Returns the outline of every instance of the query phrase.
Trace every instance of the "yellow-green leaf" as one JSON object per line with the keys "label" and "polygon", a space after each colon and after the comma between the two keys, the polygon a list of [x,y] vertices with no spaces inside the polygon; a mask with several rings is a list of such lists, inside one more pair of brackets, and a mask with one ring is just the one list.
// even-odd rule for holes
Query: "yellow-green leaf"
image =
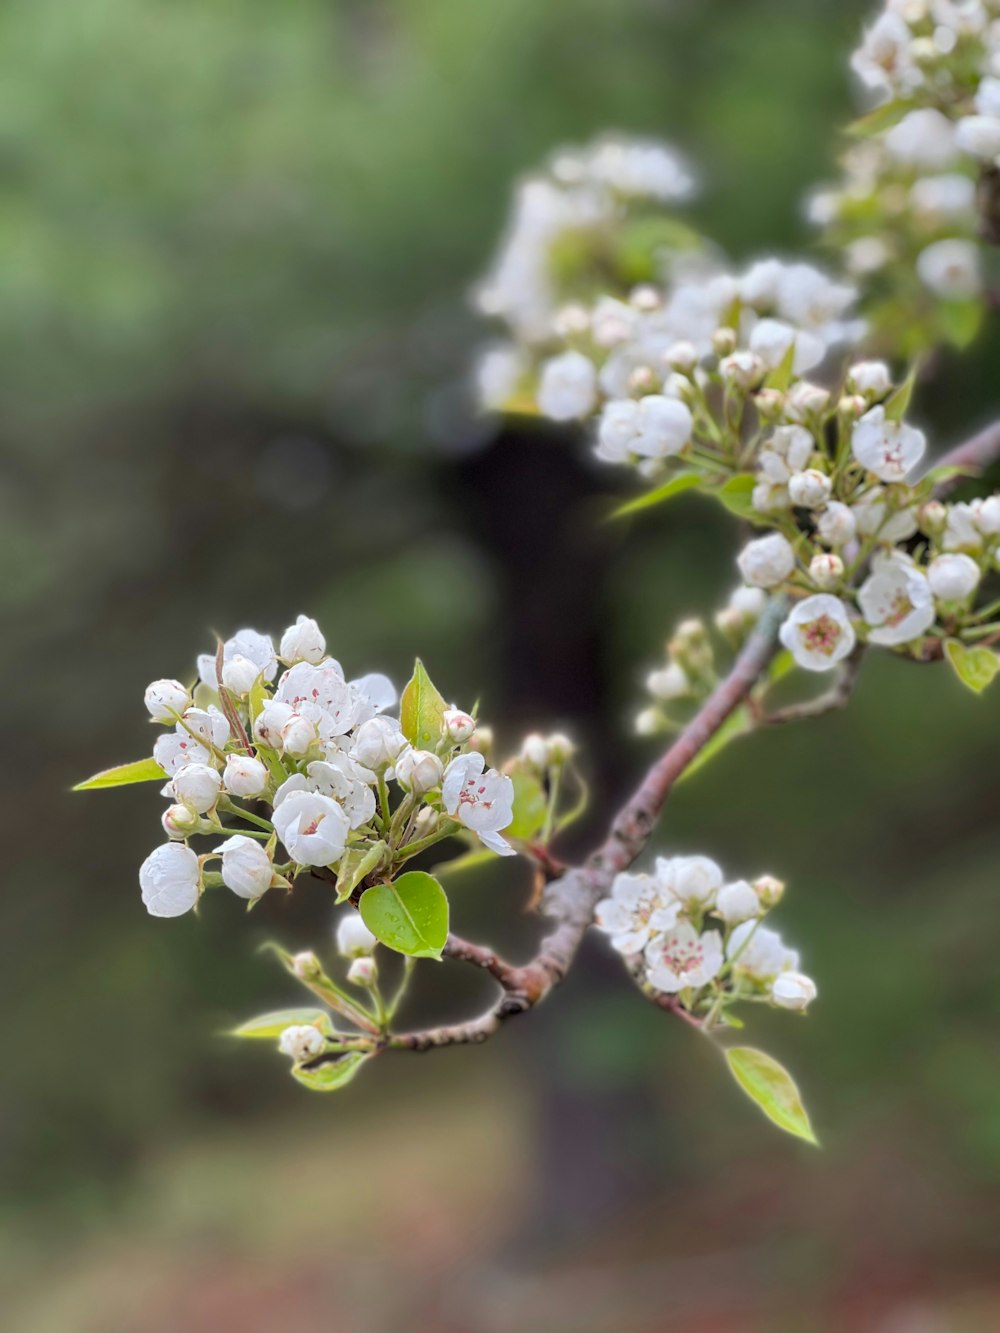
{"label": "yellow-green leaf", "polygon": [[713,492],[729,511],[742,518],[749,518],[756,514],[752,502],[752,493],[757,483],[755,474],[741,473],[732,477],[719,489]]}
{"label": "yellow-green leaf", "polygon": [[152,781],[164,781],[168,775],[153,758],[147,758],[118,766],[98,773],[84,781],[75,785],[72,790],[76,791],[109,788]]}
{"label": "yellow-green leaf", "polygon": [[349,897],[362,879],[374,869],[381,860],[386,850],[386,843],[380,840],[370,846],[366,844],[349,850],[342,859],[339,869],[336,884],[337,902],[343,902]]}
{"label": "yellow-green leaf", "polygon": [[368,1053],[355,1051],[347,1053],[314,1067],[302,1066],[294,1066],[291,1071],[294,1078],[304,1086],[314,1091],[325,1092],[337,1090],[351,1081],[363,1063],[371,1057]]}
{"label": "yellow-green leaf", "polygon": [[441,738],[445,701],[432,682],[421,661],[417,658],[412,676],[402,693],[400,709],[400,725],[404,735],[416,748],[435,749]]}
{"label": "yellow-green leaf", "polygon": [[948,661],[963,684],[975,692],[980,694],[990,684],[1000,669],[1000,657],[990,649],[984,646],[968,646],[956,639],[948,639],[945,644],[945,654]]}
{"label": "yellow-green leaf", "polygon": [[327,1011],[311,1008],[293,1008],[284,1010],[269,1012],[249,1020],[228,1034],[235,1037],[254,1039],[276,1039],[287,1027],[300,1025],[311,1025],[317,1027],[326,1037],[331,1037],[334,1031]]}
{"label": "yellow-green leaf", "polygon": [[743,1090],[773,1122],[786,1132],[814,1144],[818,1144],[795,1082],[784,1068],[775,1060],[763,1052],[751,1047],[730,1047],[725,1052],[726,1059],[734,1078]]}
{"label": "yellow-green leaf", "polygon": [[644,510],[665,502],[675,496],[698,486],[702,479],[700,473],[693,471],[686,471],[678,474],[663,484],[616,508],[609,517],[618,519]]}
{"label": "yellow-green leaf", "polygon": [[378,884],[367,889],[360,898],[359,908],[362,919],[377,939],[391,949],[409,956],[440,959],[449,929],[449,908],[447,898],[440,884],[433,876],[421,871],[409,871],[389,884]]}

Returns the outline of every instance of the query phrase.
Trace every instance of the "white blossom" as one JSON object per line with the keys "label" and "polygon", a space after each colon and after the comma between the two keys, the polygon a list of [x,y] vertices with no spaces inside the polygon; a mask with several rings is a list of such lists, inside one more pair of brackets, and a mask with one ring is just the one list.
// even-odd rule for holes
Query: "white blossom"
{"label": "white blossom", "polygon": [[918,76],[919,72],[913,61],[911,52],[912,34],[909,26],[899,15],[885,11],[864,34],[862,44],[851,56],[851,67],[868,89],[888,94],[906,86]]}
{"label": "white blossom", "polygon": [[246,696],[253,687],[260,675],[258,668],[249,658],[237,654],[224,663],[222,674],[222,683],[226,688],[239,697]]}
{"label": "white blossom", "polygon": [[741,973],[757,981],[768,982],[781,973],[796,970],[799,964],[799,955],[796,951],[785,946],[778,932],[749,920],[733,928],[726,947],[726,955],[737,973]]}
{"label": "white blossom", "polygon": [[568,351],[545,362],[542,368],[537,397],[539,409],[544,415],[559,421],[585,417],[592,411],[597,402],[597,378],[595,366],[589,358],[576,351]]}
{"label": "white blossom", "polygon": [[512,822],[514,791],[512,780],[494,769],[486,769],[484,756],[476,751],[454,758],[445,771],[442,787],[442,798],[447,813],[474,832],[487,847],[501,855],[513,854],[514,850],[499,833]]}
{"label": "white blossom", "polygon": [[834,553],[817,553],[812,559],[809,566],[809,576],[814,585],[823,590],[828,590],[836,586],[843,577],[845,567],[842,559]]}
{"label": "white blossom", "polygon": [[230,795],[245,799],[251,799],[261,796],[266,790],[269,777],[267,768],[259,759],[243,754],[229,754],[226,759],[226,765],[222,778],[225,789]]}
{"label": "white blossom", "polygon": [[291,1025],[284,1029],[279,1039],[279,1050],[298,1064],[313,1059],[322,1053],[326,1046],[326,1040],[318,1028],[313,1025]]}
{"label": "white blossom", "polygon": [[756,892],[746,880],[739,880],[723,886],[717,894],[715,910],[727,924],[736,924],[760,915],[762,904]]}
{"label": "white blossom", "polygon": [[280,750],[282,743],[282,730],[292,717],[294,711],[291,705],[272,699],[265,704],[254,720],[253,730],[256,740],[271,750]]}
{"label": "white blossom", "polygon": [[183,915],[197,904],[201,886],[201,874],[199,858],[191,849],[177,842],[169,842],[156,848],[140,866],[139,877],[143,903],[151,915],[165,918]]}
{"label": "white blossom", "polygon": [[723,962],[722,938],[717,931],[711,930],[700,933],[688,921],[680,921],[672,930],[655,936],[646,946],[645,957],[648,980],[653,987],[662,992],[675,993],[689,987],[701,987],[718,974]]}
{"label": "white blossom", "polygon": [[320,740],[326,742],[346,734],[359,721],[365,702],[361,692],[347,683],[338,664],[331,660],[319,666],[304,662],[297,663],[286,671],[279,681],[275,693],[275,700],[287,704],[299,715],[313,722]]}
{"label": "white blossom", "polygon": [[317,792],[338,802],[347,814],[351,828],[358,828],[367,823],[374,816],[376,805],[375,796],[369,784],[374,776],[344,752],[331,752],[327,760],[314,760],[307,765],[306,772],[293,774],[277,788],[274,798],[275,810],[293,792]]}
{"label": "white blossom", "polygon": [[916,266],[918,275],[927,287],[938,295],[948,299],[972,298],[978,294],[980,287],[979,261],[978,250],[973,241],[956,238],[948,238],[936,242],[923,249],[917,257]]}
{"label": "white blossom", "polygon": [[279,652],[282,659],[290,664],[303,660],[316,666],[322,661],[326,650],[326,641],[316,621],[300,613],[297,617],[295,624],[286,629],[280,640]]}
{"label": "white blossom", "polygon": [[926,576],[902,552],[876,553],[872,566],[872,572],[858,591],[858,602],[869,629],[868,637],[871,642],[889,647],[910,642],[924,633],[936,619],[933,596]]}
{"label": "white blossom", "polygon": [[832,594],[820,593],[798,602],[782,625],[779,634],[781,642],[792,654],[797,664],[806,670],[823,671],[831,669],[851,653],[856,641],[856,635],[843,602]]}
{"label": "white blossom", "polygon": [[1000,535],[1000,494],[973,500],[971,506],[973,521],[976,527],[984,536],[993,537]]}
{"label": "white blossom", "polygon": [[643,950],[654,932],[671,929],[676,922],[681,906],[675,901],[665,901],[657,880],[646,874],[621,873],[616,876],[613,882],[610,896],[600,901],[595,908],[595,926],[611,936],[611,944],[616,951],[626,956],[638,954]]}
{"label": "white blossom", "polygon": [[956,159],[956,138],[954,124],[939,110],[927,107],[911,111],[884,134],[882,141],[892,157],[899,163],[926,170],[940,170],[950,167]]}
{"label": "white blossom", "polygon": [[973,215],[975,208],[975,183],[970,177],[954,173],[944,175],[924,176],[917,180],[910,189],[910,197],[914,210],[932,224]]}
{"label": "white blossom", "polygon": [[915,534],[918,530],[917,507],[912,506],[893,512],[890,508],[884,488],[874,487],[850,507],[858,532],[865,536],[876,537],[881,544],[891,545],[904,541]]}
{"label": "white blossom", "polygon": [[222,788],[222,780],[218,771],[202,763],[191,763],[177,770],[169,786],[171,793],[176,799],[198,814],[204,814],[216,804]]}
{"label": "white blossom", "polygon": [[417,795],[422,795],[439,787],[442,781],[444,770],[440,758],[430,751],[416,749],[412,747],[403,750],[396,761],[395,770],[396,780],[405,788]]}
{"label": "white blossom", "polygon": [[795,553],[789,541],[781,533],[773,533],[750,541],[739,554],[737,561],[741,576],[747,584],[766,589],[774,588],[786,580],[795,569]]}
{"label": "white blossom", "polygon": [[933,595],[940,600],[950,602],[964,600],[974,592],[980,582],[981,572],[979,565],[969,556],[963,553],[944,553],[932,560],[928,568],[927,577]]}
{"label": "white blossom", "polygon": [[178,681],[173,679],[162,679],[153,682],[146,688],[144,699],[145,705],[152,719],[158,722],[176,722],[176,717],[184,713],[191,703],[190,691]]}
{"label": "white blossom", "polygon": [[770,990],[771,1000],[779,1007],[795,1010],[804,1010],[817,996],[817,987],[810,977],[796,971],[786,971],[777,975],[771,983]]}
{"label": "white blossom", "polygon": [[849,391],[873,399],[885,398],[892,387],[892,377],[887,365],[880,361],[860,361],[851,366],[846,379],[846,385]]}
{"label": "white blossom", "polygon": [[221,872],[224,884],[240,897],[250,900],[256,900],[270,887],[274,874],[272,862],[261,845],[245,835],[235,834],[214,849],[214,854],[222,856]]}
{"label": "white blossom", "polygon": [[175,727],[174,733],[160,736],[154,746],[154,759],[167,774],[175,774],[180,768],[193,763],[208,764],[213,758],[214,752],[223,749],[230,736],[230,727],[223,714],[213,706],[207,710],[189,708]]}
{"label": "white blossom", "polygon": [[884,406],[879,405],[872,408],[855,423],[852,436],[852,451],[855,458],[862,466],[886,482],[901,482],[923,455],[927,443],[922,432],[902,422],[887,419]]}
{"label": "white blossom", "polygon": [[291,791],[273,811],[273,826],[293,860],[302,865],[332,866],[342,856],[350,826],[348,816],[336,801],[317,792]]}
{"label": "white blossom", "polygon": [[667,858],[657,858],[655,865],[657,882],[664,894],[671,895],[688,910],[706,910],[715,903],[717,893],[723,884],[723,875],[719,866],[708,857],[696,855]]}
{"label": "white blossom", "polygon": [[995,161],[1000,153],[1000,116],[990,115],[970,115],[960,119],[955,126],[955,143],[964,152],[984,161]]}
{"label": "white blossom", "polygon": [[783,320],[764,318],[755,325],[750,334],[749,348],[764,364],[770,370],[776,370],[782,363],[790,348],[795,347],[792,359],[792,369],[795,374],[804,374],[819,364],[826,354],[826,345],[823,339],[817,335],[798,328]]}
{"label": "white blossom", "polygon": [[690,440],[693,428],[693,419],[687,406],[679,400],[651,393],[638,400],[619,400],[606,403],[598,427],[598,443],[595,451],[598,458],[611,463],[627,462],[633,457],[657,459],[678,455]]}
{"label": "white blossom", "polygon": [[303,757],[318,744],[319,736],[316,724],[312,719],[294,711],[281,729],[280,738],[280,748],[295,757]]}
{"label": "white blossom", "polygon": [[375,936],[368,928],[357,911],[349,907],[341,915],[336,928],[336,946],[339,954],[345,958],[352,959],[373,954],[378,941]]}

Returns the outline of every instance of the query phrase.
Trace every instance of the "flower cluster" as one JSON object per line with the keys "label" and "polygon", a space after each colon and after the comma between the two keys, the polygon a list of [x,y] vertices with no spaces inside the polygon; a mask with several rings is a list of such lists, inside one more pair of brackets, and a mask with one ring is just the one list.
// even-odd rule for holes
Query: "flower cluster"
{"label": "flower cluster", "polygon": [[743,1001],[765,1001],[779,1007],[803,1010],[816,995],[816,985],[799,971],[799,953],[785,946],[777,932],[761,925],[766,913],[780,901],[784,886],[771,876],[726,882],[719,866],[706,856],[657,857],[653,873],[621,873],[615,879],[610,896],[597,905],[596,922],[647,993],[677,997],[677,1003],[709,1028],[722,1021],[731,1005]]}
{"label": "flower cluster", "polygon": [[679,255],[696,252],[702,244],[697,234],[673,216],[671,210],[695,193],[695,181],[682,157],[672,147],[655,141],[604,136],[581,149],[559,149],[543,169],[524,178],[517,187],[505,235],[490,272],[475,292],[480,311],[504,323],[511,339],[489,349],[481,359],[478,372],[480,394],[487,407],[516,405],[536,374],[538,356],[572,326],[594,294],[594,274],[600,273],[602,290],[625,296],[635,284],[665,276]]}
{"label": "flower cluster", "polygon": [[[339,663],[329,656],[317,623],[301,615],[275,646],[269,636],[245,628],[198,661],[199,681],[193,692],[177,680],[157,680],[147,688],[144,701],[153,721],[168,728],[152,748],[155,764],[168,779],[162,793],[170,802],[161,820],[169,840],[149,856],[139,872],[143,901],[154,916],[176,916],[194,907],[205,887],[220,883],[252,903],[273,886],[287,887],[299,870],[321,868],[336,879],[340,896],[348,896],[367,876],[387,881],[401,863],[436,841],[465,829],[498,855],[514,852],[501,833],[514,819],[512,778],[487,766],[483,753],[473,748],[478,726],[474,716],[441,702],[427,714],[430,681],[422,689],[423,709],[408,722],[389,715],[398,695],[387,677],[375,674],[348,681]],[[188,844],[193,836],[227,837],[199,855]],[[219,871],[206,871],[206,864],[217,860]],[[276,862],[279,845],[287,856]]]}
{"label": "flower cluster", "polygon": [[866,309],[876,332],[909,355],[943,340],[962,347],[978,332],[983,312],[979,213],[984,213],[987,230],[994,227],[988,182],[1000,158],[1000,5],[990,0],[888,0],[851,58],[852,69],[877,108],[855,125],[856,141],[843,157],[843,181],[813,193],[807,207],[812,220],[824,228],[826,241],[842,250],[846,266],[866,288]]}

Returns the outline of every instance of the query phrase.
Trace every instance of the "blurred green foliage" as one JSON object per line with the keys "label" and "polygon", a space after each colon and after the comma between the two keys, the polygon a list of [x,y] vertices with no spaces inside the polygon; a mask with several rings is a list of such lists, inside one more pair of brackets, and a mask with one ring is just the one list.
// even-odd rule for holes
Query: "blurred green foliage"
{"label": "blurred green foliage", "polygon": [[[471,348],[485,334],[463,303],[499,232],[512,178],[558,145],[610,127],[675,139],[706,173],[697,220],[738,257],[806,244],[800,194],[829,171],[849,102],[845,57],[867,5],[799,0],[475,0],[235,0],[209,5],[191,0],[10,0],[0,12],[4,107],[0,133],[0,376],[3,485],[0,495],[0,596],[5,616],[7,857],[1,1037],[13,1092],[0,1129],[14,1198],[98,1218],[146,1154],[218,1126],[255,1133],[256,1116],[299,1113],[301,1098],[279,1061],[227,1047],[215,1035],[242,1016],[296,1000],[252,946],[271,933],[299,948],[329,931],[329,901],[316,885],[245,918],[217,895],[198,921],[151,922],[141,913],[134,869],[161,833],[151,792],[64,796],[71,781],[149,748],[140,695],[151,677],[186,673],[212,627],[280,628],[303,609],[317,615],[350,670],[390,669],[400,681],[419,651],[446,692],[497,720],[514,743],[518,724],[564,723],[590,742],[593,775],[620,792],[647,752],[626,730],[642,677],[676,616],[712,607],[731,585],[733,530],[695,498],[616,527],[598,522],[623,478],[586,468],[579,441],[550,432],[497,441],[461,407]],[[832,1161],[855,1160],[901,1126],[968,1201],[1000,1180],[1000,1073],[986,1046],[997,1019],[995,741],[1000,695],[968,698],[944,672],[873,661],[850,714],[741,743],[676,794],[661,844],[716,854],[735,874],[771,870],[792,884],[779,916],[821,986],[809,1023],[761,1018],[758,1039],[795,1070]],[[711,1181],[749,1149],[773,1155],[771,1134],[692,1039],[639,1000],[611,964],[594,963],[537,1027],[476,1054],[500,1086],[509,1061],[528,1060],[519,1087],[543,1102],[551,1079],[583,1102],[641,1085],[655,1095],[658,1118],[615,1151],[645,1151],[645,1169]],[[967,359],[946,361],[918,401],[918,414],[947,439],[991,411],[994,328]],[[455,916],[517,950],[530,928],[508,919],[526,887],[493,870],[455,895]],[[329,1134],[345,1133],[399,1076],[374,1067],[329,1114]],[[432,1018],[478,1000],[464,976],[424,1001]]]}

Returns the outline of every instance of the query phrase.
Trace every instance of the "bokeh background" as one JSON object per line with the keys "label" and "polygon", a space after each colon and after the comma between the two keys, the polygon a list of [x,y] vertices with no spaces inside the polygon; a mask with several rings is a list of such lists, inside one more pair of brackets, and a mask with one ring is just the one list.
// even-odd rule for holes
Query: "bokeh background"
{"label": "bokeh background", "polygon": [[[551,150],[609,127],[672,138],[700,161],[708,186],[695,215],[736,259],[808,245],[800,194],[829,173],[851,98],[845,61],[868,6],[845,0],[168,0],[8,0],[0,11],[0,547],[4,666],[4,848],[0,1264],[7,1328],[22,1333],[348,1331],[861,1330],[913,1333],[999,1328],[1000,1121],[997,695],[974,701],[940,670],[874,659],[848,714],[744,741],[671,798],[659,846],[715,854],[734,875],[771,870],[791,882],[780,919],[821,989],[809,1020],[755,1013],[753,1038],[796,1070],[824,1145],[820,1152],[779,1136],[736,1091],[708,1044],[643,1003],[597,939],[552,1003],[482,1048],[381,1060],[340,1097],[313,1097],[289,1080],[283,1059],[219,1036],[238,1019],[296,998],[256,945],[330,946],[330,896],[316,883],[247,917],[217,894],[197,921],[153,922],[140,908],[135,868],[161,834],[152,789],[69,796],[73,780],[148,749],[141,690],[156,675],[185,675],[213,629],[280,629],[301,610],[318,616],[347,668],[404,674],[419,651],[448,695],[483,707],[512,748],[527,727],[561,725],[581,739],[599,799],[575,846],[584,849],[651,753],[628,729],[644,678],[677,616],[717,604],[732,584],[733,531],[698,500],[683,500],[630,527],[602,522],[624,476],[592,467],[573,432],[500,426],[469,410],[471,349],[486,335],[465,302],[498,237],[512,179]],[[918,398],[919,416],[945,445],[992,411],[1000,338],[995,325],[962,362],[946,360]],[[528,885],[506,864],[454,888],[455,922],[523,954],[535,930],[519,913]],[[487,996],[477,977],[431,968],[410,1019],[473,1011]]]}

